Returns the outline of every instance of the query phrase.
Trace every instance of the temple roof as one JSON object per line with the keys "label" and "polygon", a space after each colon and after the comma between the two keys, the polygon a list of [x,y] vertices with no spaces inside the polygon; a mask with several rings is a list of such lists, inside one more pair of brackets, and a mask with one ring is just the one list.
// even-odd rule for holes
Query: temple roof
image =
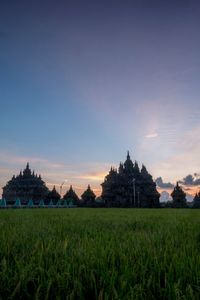
{"label": "temple roof", "polygon": [[49,199],[60,199],[61,198],[60,194],[56,191],[55,184],[52,190],[52,191],[49,192],[47,196]]}
{"label": "temple roof", "polygon": [[84,199],[91,199],[91,198],[95,199],[96,197],[96,196],[92,190],[89,184],[88,187],[81,196],[83,200]]}
{"label": "temple roof", "polygon": [[26,176],[30,176],[31,174],[31,172],[28,161],[25,169],[24,168],[23,175]]}
{"label": "temple roof", "polygon": [[37,173],[35,176],[35,173],[31,171],[30,166],[29,168],[29,163],[27,163],[26,167],[23,171],[20,171],[19,175],[15,176],[14,174],[11,180],[7,182],[6,186],[2,189],[18,186],[16,187],[29,186],[41,186],[45,185],[44,181],[42,179],[40,175],[38,178]]}
{"label": "temple roof", "polygon": [[79,200],[79,198],[75,192],[72,187],[72,186],[71,184],[70,188],[63,197],[64,199],[68,199]]}
{"label": "temple roof", "polygon": [[129,151],[127,151],[127,157],[124,163],[124,171],[127,172],[132,172],[133,170],[133,163],[130,157]]}
{"label": "temple roof", "polygon": [[7,183],[3,188],[3,194],[2,196],[6,199],[10,201],[15,201],[17,197],[21,199],[38,199],[45,198],[49,191],[41,177],[40,175],[39,177],[33,172],[32,172],[29,166],[29,163],[27,163],[26,167],[23,171],[20,171],[19,175],[15,176],[13,176],[11,180],[7,182]]}

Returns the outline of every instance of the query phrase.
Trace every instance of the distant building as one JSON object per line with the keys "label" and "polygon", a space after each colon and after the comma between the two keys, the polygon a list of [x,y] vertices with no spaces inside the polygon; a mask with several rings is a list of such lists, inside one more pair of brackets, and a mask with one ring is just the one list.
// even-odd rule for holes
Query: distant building
{"label": "distant building", "polygon": [[191,207],[196,208],[200,208],[200,192],[196,194],[193,200],[193,206]]}
{"label": "distant building", "polygon": [[55,185],[52,190],[52,191],[49,192],[46,197],[46,202],[45,200],[46,204],[52,203],[50,204],[54,205],[58,203],[57,202],[60,200],[61,196],[60,195],[56,190]]}
{"label": "distant building", "polygon": [[187,207],[186,198],[186,194],[181,187],[180,188],[178,181],[176,185],[174,188],[173,192],[171,194],[173,200],[172,203],[172,207],[177,208],[185,208]]}
{"label": "distant building", "polygon": [[40,200],[41,200],[45,199],[49,192],[49,191],[45,184],[40,175],[39,176],[34,174],[34,171],[32,172],[29,167],[29,163],[27,163],[27,165],[23,172],[20,172],[20,174],[16,176],[13,176],[11,180],[3,187],[3,192],[2,197],[7,201],[7,205],[11,205],[15,204],[16,200],[19,199],[22,205],[23,204],[28,204],[28,203],[31,199],[35,205],[39,204]]}
{"label": "distant building", "polygon": [[83,204],[83,205],[88,206],[93,206],[95,204],[95,200],[96,196],[92,190],[89,184],[88,187],[81,196]]}
{"label": "distant building", "polygon": [[80,204],[80,202],[79,198],[75,192],[72,187],[72,186],[71,184],[70,188],[63,197],[63,199],[67,201],[69,203],[76,205]]}
{"label": "distant building", "polygon": [[124,163],[120,163],[118,170],[111,167],[109,174],[105,178],[104,182],[102,184],[102,196],[101,196],[107,207],[145,207],[143,208],[159,207],[159,199],[160,195],[156,188],[156,184],[153,180],[151,176],[144,165],[142,166],[141,170],[140,170],[137,162],[133,163],[128,152],[126,160]]}

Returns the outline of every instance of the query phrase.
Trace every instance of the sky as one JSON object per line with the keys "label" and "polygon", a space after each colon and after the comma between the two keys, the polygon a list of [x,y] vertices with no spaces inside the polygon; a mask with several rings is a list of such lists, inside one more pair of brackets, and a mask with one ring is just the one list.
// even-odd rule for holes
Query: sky
{"label": "sky", "polygon": [[[124,161],[128,149],[133,160],[137,160],[140,166],[144,163],[154,179],[161,177],[163,183],[174,183],[190,174],[196,178],[200,172],[200,48],[200,2],[191,0],[120,0],[82,1],[52,0],[16,1],[0,0],[0,187],[4,186],[11,177],[25,167],[27,160],[34,171],[40,174],[50,188],[55,184],[58,190],[64,180],[63,192],[72,184],[79,196],[89,183],[97,195],[101,193],[101,184],[111,165],[117,167],[120,161]],[[199,185],[190,183],[186,187],[188,192],[193,194],[199,189]],[[160,190],[164,189],[161,183]]]}

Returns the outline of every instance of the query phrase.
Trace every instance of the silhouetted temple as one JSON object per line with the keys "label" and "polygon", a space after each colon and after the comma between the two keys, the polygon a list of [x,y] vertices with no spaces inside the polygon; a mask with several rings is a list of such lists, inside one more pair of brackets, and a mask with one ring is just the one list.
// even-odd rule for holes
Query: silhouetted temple
{"label": "silhouetted temple", "polygon": [[63,199],[65,199],[67,201],[71,201],[74,205],[78,205],[80,201],[79,198],[75,192],[72,187],[72,186],[71,184],[70,188],[63,197]]}
{"label": "silhouetted temple", "polygon": [[128,152],[126,160],[124,163],[120,163],[118,170],[112,167],[109,173],[102,184],[102,197],[107,207],[159,207],[159,199],[160,195],[156,188],[156,184],[153,180],[151,175],[148,172],[145,166],[143,164],[141,170],[140,169],[137,162],[133,163]]}
{"label": "silhouetted temple", "polygon": [[200,192],[196,194],[193,200],[193,208],[200,208]]}
{"label": "silhouetted temple", "polygon": [[13,176],[11,180],[3,187],[3,192],[2,196],[7,202],[7,204],[14,204],[17,199],[20,199],[22,205],[23,204],[27,204],[27,202],[31,200],[36,204],[38,204],[41,199],[45,199],[49,192],[49,191],[45,184],[40,175],[39,176],[34,174],[34,170],[32,173],[29,167],[29,163],[27,163],[27,165],[23,172],[22,174],[22,172],[17,176]]}
{"label": "silhouetted temple", "polygon": [[50,202],[54,205],[58,203],[57,202],[60,200],[61,196],[60,195],[56,190],[55,185],[52,190],[53,191],[51,191],[47,194],[45,204],[49,204]]}
{"label": "silhouetted temple", "polygon": [[175,185],[173,192],[172,191],[171,195],[173,199],[172,203],[172,207],[177,208],[183,208],[187,207],[186,198],[186,194],[181,187],[177,181],[176,187]]}
{"label": "silhouetted temple", "polygon": [[84,205],[88,206],[92,206],[95,202],[96,195],[95,195],[90,186],[89,184],[88,187],[81,196],[82,200]]}

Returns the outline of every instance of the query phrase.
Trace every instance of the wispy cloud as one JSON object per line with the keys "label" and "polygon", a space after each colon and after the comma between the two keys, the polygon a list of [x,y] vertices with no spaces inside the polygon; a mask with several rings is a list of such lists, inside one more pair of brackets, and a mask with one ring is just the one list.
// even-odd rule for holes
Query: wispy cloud
{"label": "wispy cloud", "polygon": [[5,185],[7,181],[11,178],[13,174],[18,174],[20,170],[24,169],[28,161],[32,170],[33,168],[37,174],[41,173],[42,177],[46,184],[51,190],[54,184],[59,191],[61,184],[65,179],[66,181],[62,188],[63,194],[72,184],[77,193],[78,193],[79,197],[86,188],[89,183],[97,195],[100,195],[101,191],[101,184],[110,167],[111,163],[88,162],[80,163],[74,163],[60,162],[50,161],[46,159],[39,157],[22,156],[11,153],[6,153],[2,151],[0,153],[0,184],[1,188]]}
{"label": "wispy cloud", "polygon": [[199,126],[187,132],[182,132],[174,145],[173,150],[174,154],[169,156],[165,159],[159,162],[157,162],[153,165],[151,167],[154,173],[154,176],[160,176],[160,174],[168,181],[176,181],[185,176],[185,174],[190,174],[199,173],[200,169],[200,161],[199,157],[200,149],[200,136],[199,134],[200,130],[200,126]]}
{"label": "wispy cloud", "polygon": [[17,165],[25,166],[25,165],[28,161],[29,163],[41,166],[45,165],[46,167],[54,169],[63,167],[63,164],[59,163],[51,162],[48,160],[40,157],[26,156],[22,156],[7,152],[1,151],[0,152],[0,163],[1,165],[4,164],[11,166],[19,166]]}
{"label": "wispy cloud", "polygon": [[145,136],[145,137],[149,139],[156,138],[158,137],[158,133],[152,133]]}
{"label": "wispy cloud", "polygon": [[101,173],[95,172],[91,172],[91,173],[79,175],[75,178],[80,179],[95,181],[103,181],[104,177],[106,176],[107,172],[102,172],[104,173],[100,172]]}

